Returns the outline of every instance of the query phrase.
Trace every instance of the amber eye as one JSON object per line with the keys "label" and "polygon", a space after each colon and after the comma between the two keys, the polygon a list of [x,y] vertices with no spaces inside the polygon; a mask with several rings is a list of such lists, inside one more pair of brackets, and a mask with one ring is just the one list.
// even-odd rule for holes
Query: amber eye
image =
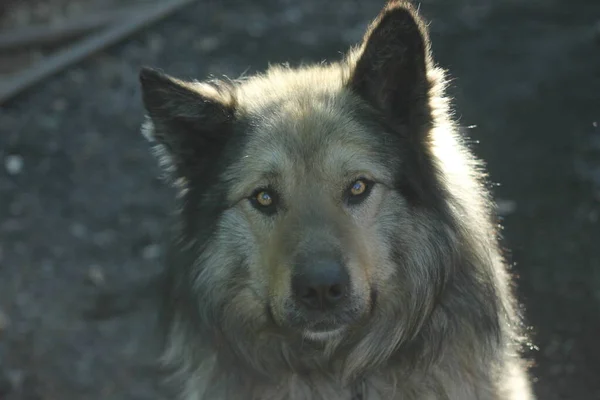
{"label": "amber eye", "polygon": [[269,192],[265,191],[261,191],[255,195],[256,201],[260,206],[267,207],[273,204],[273,199]]}
{"label": "amber eye", "polygon": [[347,190],[346,195],[346,200],[349,205],[355,205],[360,203],[366,199],[370,193],[371,189],[373,185],[373,182],[366,179],[358,179],[351,184]]}
{"label": "amber eye", "polygon": [[367,188],[367,184],[362,180],[357,180],[352,186],[350,189],[350,193],[354,196],[357,196],[362,194],[365,192]]}
{"label": "amber eye", "polygon": [[254,208],[268,215],[274,214],[277,210],[277,200],[276,193],[269,189],[258,189],[252,195],[249,199]]}

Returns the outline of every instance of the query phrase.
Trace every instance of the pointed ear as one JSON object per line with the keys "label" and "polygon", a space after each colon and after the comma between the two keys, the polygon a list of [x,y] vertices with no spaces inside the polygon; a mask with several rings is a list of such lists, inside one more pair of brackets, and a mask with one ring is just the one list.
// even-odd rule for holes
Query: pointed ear
{"label": "pointed ear", "polygon": [[142,90],[143,103],[147,113],[147,117],[142,130],[147,139],[154,144],[160,162],[170,178],[177,180],[188,180],[195,174],[201,173],[208,162],[217,155],[231,135],[235,106],[231,90],[224,85],[217,82],[208,83],[192,82],[184,82],[149,68],[142,68],[139,76]]}
{"label": "pointed ear", "polygon": [[424,23],[413,6],[409,2],[392,0],[386,6],[369,28],[360,47],[351,52],[348,58],[351,69],[350,88],[394,121],[415,127],[429,122],[430,112],[428,103],[430,86],[426,73],[431,66],[430,48],[427,30]]}

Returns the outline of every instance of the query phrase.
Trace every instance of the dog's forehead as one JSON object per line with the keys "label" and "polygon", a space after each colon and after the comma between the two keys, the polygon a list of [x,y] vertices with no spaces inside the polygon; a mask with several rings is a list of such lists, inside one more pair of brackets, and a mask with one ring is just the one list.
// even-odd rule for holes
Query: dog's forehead
{"label": "dog's forehead", "polygon": [[337,96],[320,93],[313,95],[308,93],[301,96],[284,99],[255,114],[252,128],[249,133],[248,152],[262,153],[264,143],[272,143],[274,147],[286,153],[287,157],[292,157],[302,160],[314,159],[321,160],[323,151],[333,151],[345,149],[358,153],[362,150],[367,150],[369,146],[370,132],[347,110],[341,95]]}
{"label": "dog's forehead", "polygon": [[275,172],[289,178],[300,174],[304,176],[330,180],[338,179],[342,176],[360,171],[367,171],[379,168],[377,150],[377,139],[371,130],[364,125],[348,110],[346,104],[340,104],[343,100],[334,96],[326,96],[322,95],[286,99],[255,116],[248,135],[248,139],[242,162],[246,171],[262,174]]}
{"label": "dog's forehead", "polygon": [[297,185],[303,182],[317,181],[323,183],[338,183],[364,172],[383,180],[391,178],[381,151],[383,138],[361,112],[361,101],[352,93],[344,88],[342,76],[333,69],[295,71],[277,70],[264,77],[247,82],[241,89],[238,98],[246,120],[245,145],[240,159],[229,169],[227,178],[235,183],[234,188],[235,195],[243,195],[254,187],[272,183],[277,180],[286,185]]}
{"label": "dog's forehead", "polygon": [[251,121],[250,140],[250,149],[254,143],[275,142],[278,147],[296,151],[301,150],[313,152],[315,147],[319,149],[330,142],[337,140],[347,140],[349,145],[364,139],[365,130],[358,122],[353,112],[359,106],[355,96],[345,88],[343,74],[338,68],[313,67],[296,70],[280,68],[273,68],[265,75],[250,80],[241,86],[238,96],[240,104]]}

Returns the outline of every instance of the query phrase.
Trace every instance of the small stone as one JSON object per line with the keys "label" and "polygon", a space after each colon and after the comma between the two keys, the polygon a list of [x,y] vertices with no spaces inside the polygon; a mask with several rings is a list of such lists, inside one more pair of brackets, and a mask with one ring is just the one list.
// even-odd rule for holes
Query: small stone
{"label": "small stone", "polygon": [[87,232],[87,228],[82,224],[78,223],[73,223],[70,227],[70,231],[71,235],[79,239],[85,237]]}
{"label": "small stone", "polygon": [[10,155],[5,158],[5,163],[4,161],[6,171],[11,175],[17,175],[22,172],[24,166],[24,162],[23,158],[19,155]]}
{"label": "small stone", "polygon": [[516,202],[511,200],[501,199],[496,200],[497,212],[500,216],[506,216],[512,214],[516,211]]}
{"label": "small stone", "polygon": [[88,268],[87,278],[88,282],[89,282],[96,286],[100,286],[104,285],[106,281],[104,272],[103,271],[101,267],[97,265],[93,265]]}
{"label": "small stone", "polygon": [[142,250],[142,257],[147,260],[151,260],[156,259],[160,256],[161,252],[161,247],[156,244],[152,244],[147,246]]}

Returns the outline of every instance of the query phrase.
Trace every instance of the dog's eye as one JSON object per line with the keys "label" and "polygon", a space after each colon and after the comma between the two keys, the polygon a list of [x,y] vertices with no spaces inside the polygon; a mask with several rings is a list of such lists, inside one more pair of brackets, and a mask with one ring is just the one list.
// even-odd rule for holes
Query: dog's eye
{"label": "dog's eye", "polygon": [[353,196],[357,196],[363,194],[367,189],[367,185],[363,180],[359,180],[354,183],[350,189],[350,191]]}
{"label": "dog's eye", "polygon": [[349,205],[353,205],[358,204],[365,200],[369,195],[374,183],[366,179],[358,179],[352,183],[350,187],[347,189],[346,200]]}
{"label": "dog's eye", "polygon": [[251,204],[257,209],[266,214],[273,214],[276,210],[276,197],[274,192],[270,190],[266,189],[257,189],[254,193],[250,198]]}
{"label": "dog's eye", "polygon": [[256,196],[256,200],[259,205],[265,207],[271,206],[273,202],[273,197],[266,191],[260,191]]}

